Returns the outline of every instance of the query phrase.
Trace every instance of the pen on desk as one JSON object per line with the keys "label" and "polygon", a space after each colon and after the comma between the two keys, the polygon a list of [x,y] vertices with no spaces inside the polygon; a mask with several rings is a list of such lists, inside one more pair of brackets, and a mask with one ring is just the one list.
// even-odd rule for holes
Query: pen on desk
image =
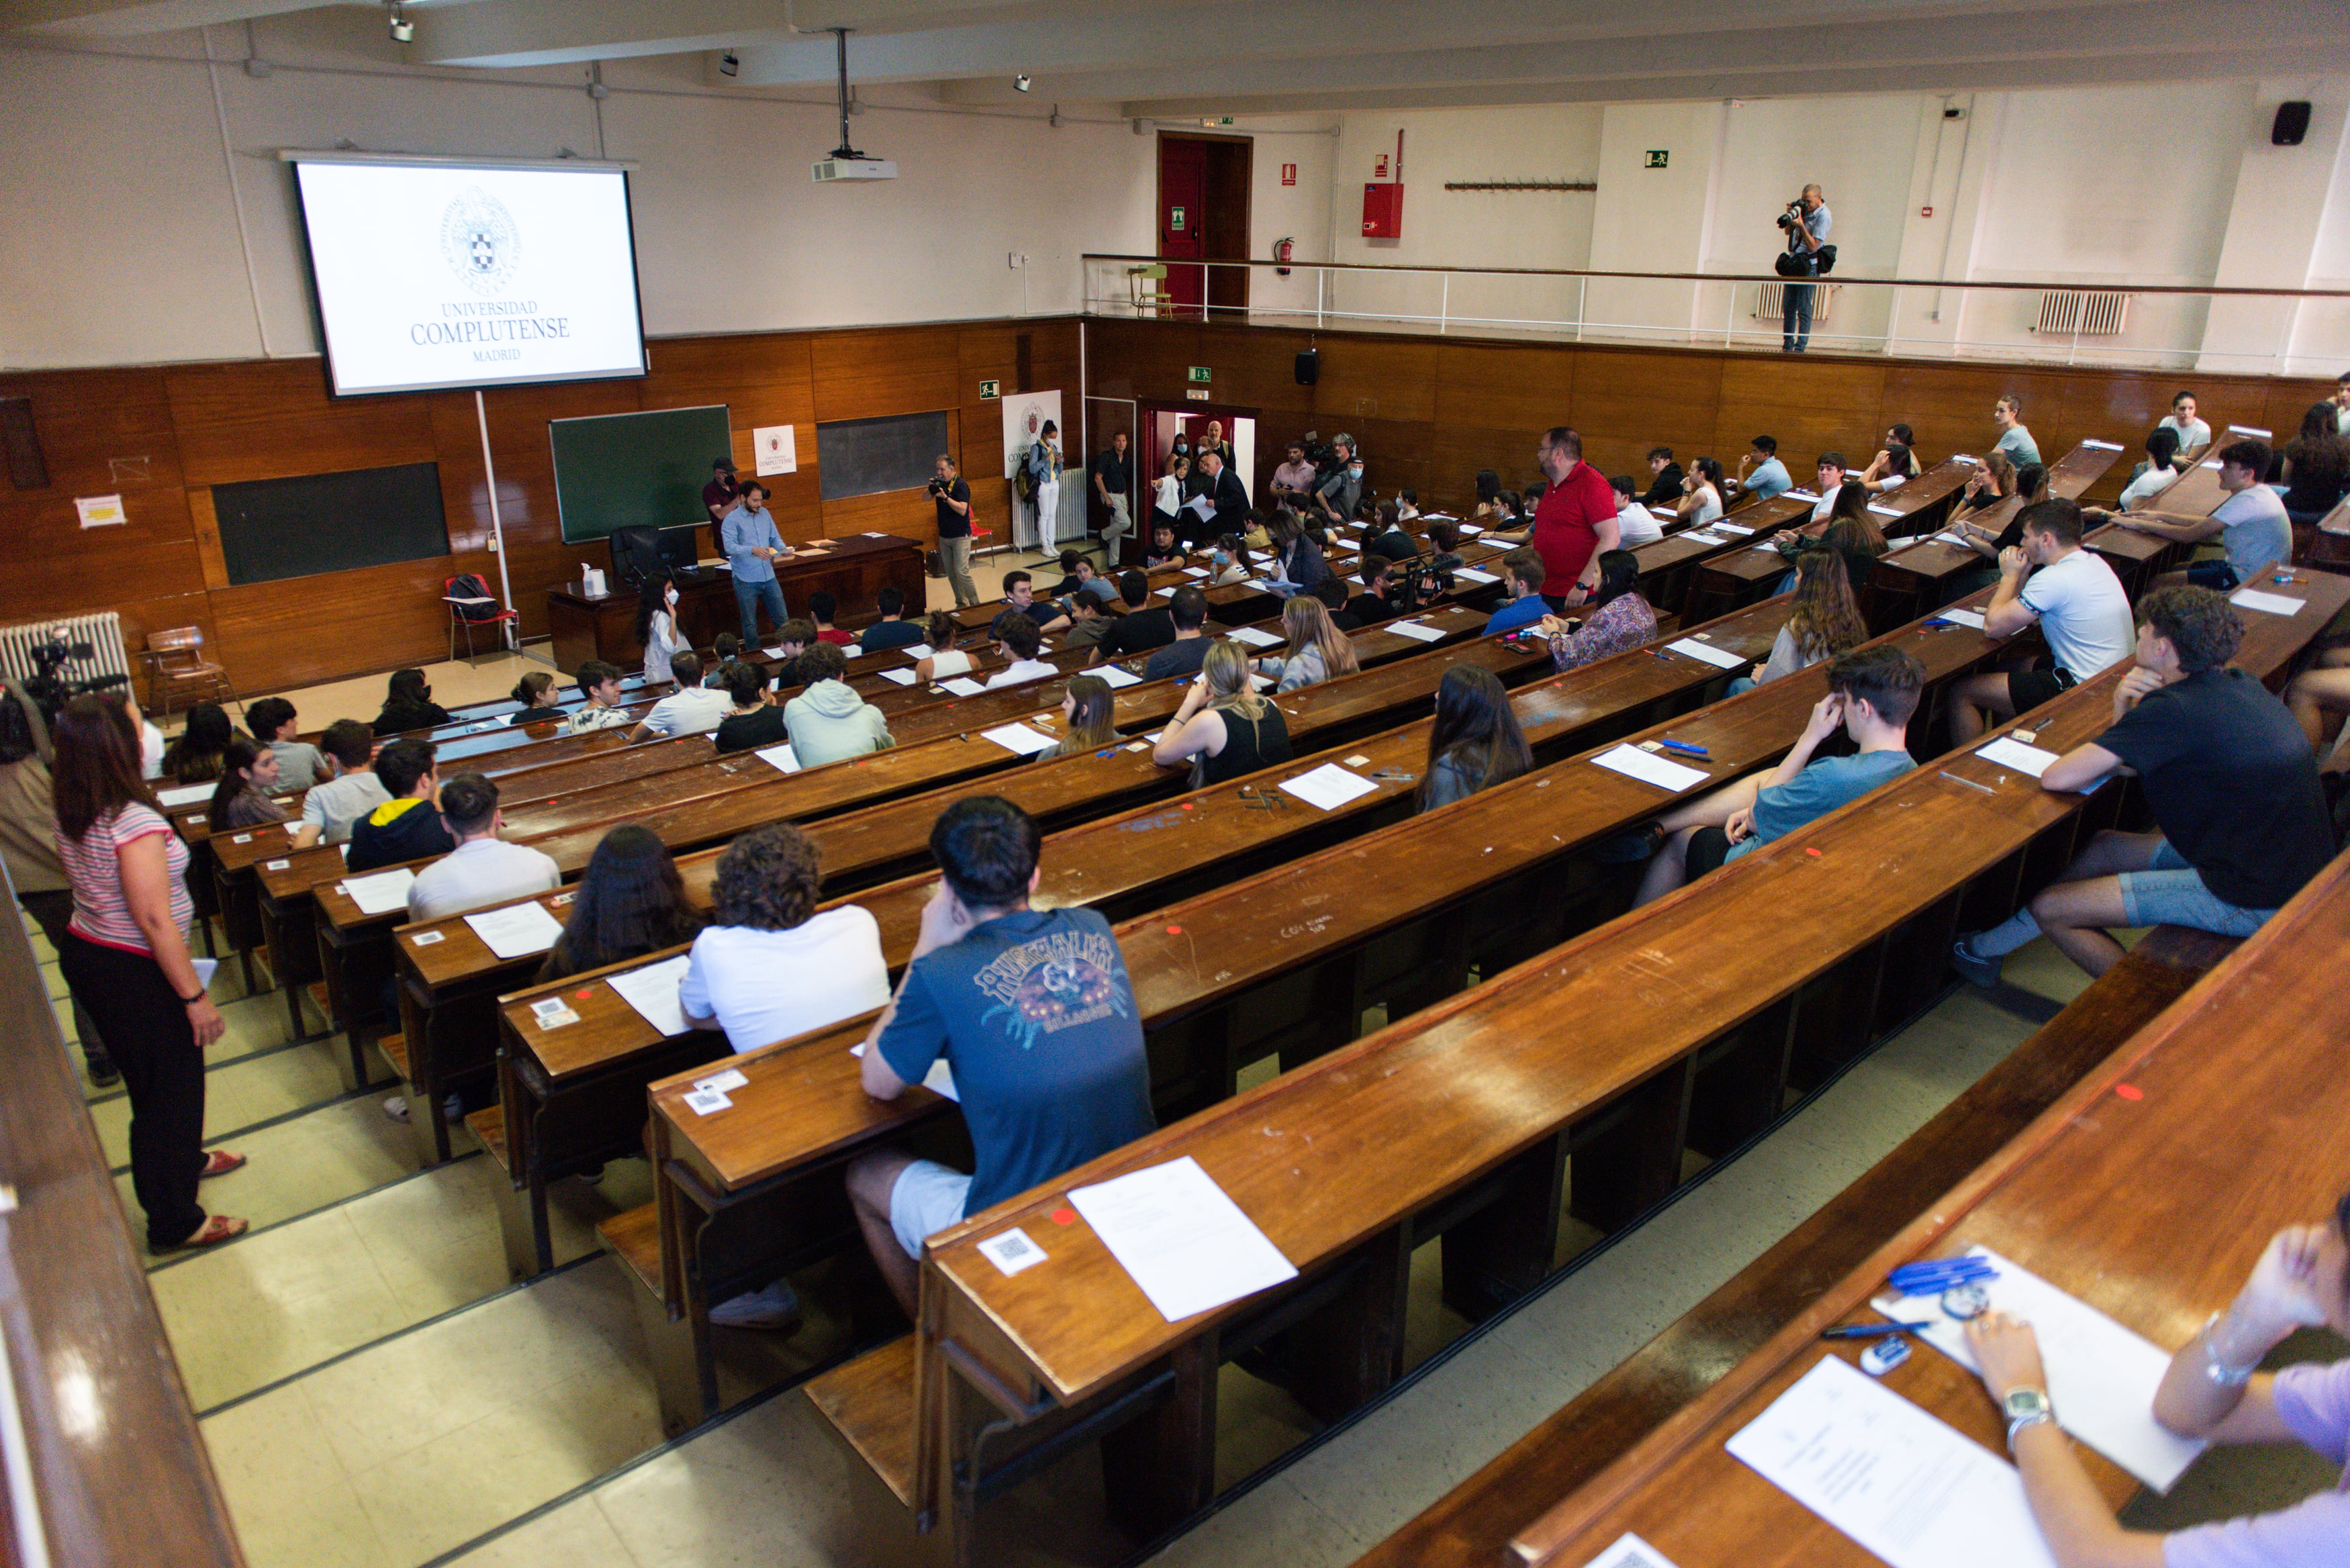
{"label": "pen on desk", "polygon": [[1995,794],[1997,791],[1989,786],[1938,769],[1941,777],[1983,793]]}
{"label": "pen on desk", "polygon": [[1918,1333],[1932,1325],[1929,1322],[1894,1323],[1878,1324],[1843,1325],[1824,1330],[1819,1337],[1828,1340],[1873,1338],[1907,1333]]}
{"label": "pen on desk", "polygon": [[1669,739],[1660,739],[1659,744],[1664,748],[1680,754],[1710,758],[1710,751],[1703,746]]}

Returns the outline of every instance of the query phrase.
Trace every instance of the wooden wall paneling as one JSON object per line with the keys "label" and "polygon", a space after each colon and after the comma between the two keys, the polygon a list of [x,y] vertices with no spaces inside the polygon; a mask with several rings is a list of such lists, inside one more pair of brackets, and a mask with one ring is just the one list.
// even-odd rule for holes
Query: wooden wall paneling
{"label": "wooden wall paneling", "polygon": [[151,632],[194,626],[202,629],[207,647],[217,648],[217,635],[209,595],[202,591],[148,598],[109,602],[101,607],[114,609],[120,618],[125,646],[132,654],[130,670],[137,700],[144,706],[149,701],[144,669],[135,655],[145,648]]}
{"label": "wooden wall paneling", "polygon": [[958,407],[958,368],[951,343],[941,342],[942,330],[937,327],[816,334],[809,340],[816,420],[827,423]]}
{"label": "wooden wall paneling", "polygon": [[1880,364],[1787,356],[1779,358],[1739,357],[1723,362],[1712,455],[1731,472],[1755,433],[1772,433],[1778,441],[1780,453],[1799,486],[1811,484],[1816,458],[1824,452],[1835,450],[1863,467],[1883,429],[1885,369]]}
{"label": "wooden wall paneling", "polygon": [[[823,505],[824,537],[843,538],[873,530],[923,541],[925,549],[936,545],[935,507],[926,489],[887,492],[827,501]],[[980,525],[989,525],[983,517]]]}
{"label": "wooden wall paneling", "polygon": [[1105,320],[1088,323],[1088,354],[1093,389],[1103,396],[1180,401],[1188,366],[1214,362],[1201,356],[1202,329],[1195,323]]}
{"label": "wooden wall paneling", "polygon": [[175,367],[163,372],[186,484],[216,484],[436,461],[431,410],[435,394],[399,394],[338,400],[328,397],[320,360],[305,358]]}
{"label": "wooden wall paneling", "polygon": [[[1293,434],[1315,426],[1316,418],[1329,419],[1320,400],[1322,387],[1302,387],[1295,381],[1295,355],[1315,345],[1312,334],[1289,327],[1252,327],[1235,324],[1202,327],[1198,347],[1201,358],[1191,363],[1207,364],[1214,375],[1210,387],[1215,402],[1257,407],[1262,418],[1275,424],[1289,423]],[[1324,436],[1332,432],[1326,422],[1320,427]]]}
{"label": "wooden wall paneling", "polygon": [[161,488],[125,495],[126,524],[84,530],[69,494],[18,502],[0,492],[0,537],[7,541],[8,569],[0,573],[0,621],[13,622],[112,608],[118,602],[200,593],[205,583],[184,491]]}
{"label": "wooden wall paneling", "polygon": [[2060,423],[2070,425],[2073,417],[2063,408],[2064,378],[2061,373],[2027,372],[2012,367],[1911,362],[1887,365],[1877,435],[1894,421],[1910,423],[1918,440],[1920,459],[1929,466],[1957,452],[1981,457],[1994,444],[1998,435],[1991,418],[1993,402],[2011,390],[2024,399],[2023,418],[2045,454],[2054,455],[2070,448],[2056,446]]}
{"label": "wooden wall paneling", "polygon": [[208,591],[231,587],[219,534],[217,518],[211,487],[191,487],[182,492],[191,519],[192,536],[197,549],[203,587]]}
{"label": "wooden wall paneling", "polygon": [[[2330,400],[2335,387],[2331,380],[2311,380],[2303,382],[2287,381],[2271,383],[2261,389],[2248,389],[2241,397],[2230,397],[2231,405],[2260,408],[2262,416],[2249,421],[2240,419],[2226,422],[2249,423],[2272,430],[2279,448],[2294,439],[2303,417],[2315,403]],[[2350,356],[2345,356],[2344,369],[2350,369]],[[2215,424],[2215,435],[2220,427]]]}
{"label": "wooden wall paneling", "polygon": [[[1421,510],[1442,510],[1467,518],[1477,505],[1476,474],[1488,468],[1496,473],[1503,489],[1522,491],[1539,474],[1534,455],[1539,431],[1526,429],[1445,424],[1435,427],[1427,460],[1427,482],[1417,486]],[[1376,459],[1367,465],[1367,479],[1385,496],[1389,487],[1384,483],[1384,469]]]}
{"label": "wooden wall paneling", "polygon": [[1552,346],[1509,346],[1465,344],[1443,346],[1438,353],[1434,420],[1439,424],[1536,431],[1588,418],[1575,404],[1580,350]]}
{"label": "wooden wall paneling", "polygon": [[179,446],[162,371],[152,368],[0,374],[0,396],[26,398],[49,479],[46,491],[8,491],[14,500],[180,489],[183,483]]}
{"label": "wooden wall paneling", "polygon": [[[743,478],[758,477],[769,487],[779,530],[787,540],[821,536],[821,514],[809,334],[770,333],[664,340],[650,345],[653,371],[639,386],[639,407],[648,410],[723,403],[729,407],[733,456]],[[756,477],[754,431],[775,423],[794,425],[797,466],[794,472]]]}
{"label": "wooden wall paneling", "polygon": [[218,590],[210,596],[215,648],[240,692],[253,696],[366,672],[437,662],[447,658],[447,615],[442,598],[443,581],[454,569],[454,558],[444,556]]}
{"label": "wooden wall paneling", "polygon": [[[1366,462],[1365,493],[1380,502],[1392,500],[1399,489],[1411,488],[1420,496],[1423,508],[1433,504],[1429,500],[1440,476],[1435,464],[1438,428],[1425,421],[1359,421],[1347,431],[1357,439]],[[1265,464],[1260,441],[1260,465],[1269,477],[1272,466]],[[1335,432],[1326,429],[1321,433],[1326,438]]]}
{"label": "wooden wall paneling", "polygon": [[[1685,468],[1693,456],[1713,455],[1731,470],[1754,433],[1778,433],[1766,425],[1723,433],[1719,411],[1723,394],[1723,355],[1679,350],[1609,348],[1583,346],[1571,350],[1574,371],[1570,422],[1585,439],[1586,459],[1610,475],[1625,474],[1647,483],[1646,452],[1659,445],[1669,447]],[[1529,439],[1560,418],[1531,421],[1525,428]],[[1523,460],[1530,472],[1534,462],[1530,444]]]}

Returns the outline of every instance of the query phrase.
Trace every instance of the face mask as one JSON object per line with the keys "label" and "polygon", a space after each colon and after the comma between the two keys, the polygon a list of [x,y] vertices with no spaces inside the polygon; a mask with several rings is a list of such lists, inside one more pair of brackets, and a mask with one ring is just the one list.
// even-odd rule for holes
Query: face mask
{"label": "face mask", "polygon": [[664,597],[664,603],[672,608],[679,601],[679,594],[672,588],[666,591]]}
{"label": "face mask", "polygon": [[1350,466],[1348,472],[1350,477],[1359,479],[1364,472],[1362,468],[1358,466]]}
{"label": "face mask", "polygon": [[1179,439],[1173,445],[1172,451],[1179,454],[1188,453],[1189,450],[1188,443]]}

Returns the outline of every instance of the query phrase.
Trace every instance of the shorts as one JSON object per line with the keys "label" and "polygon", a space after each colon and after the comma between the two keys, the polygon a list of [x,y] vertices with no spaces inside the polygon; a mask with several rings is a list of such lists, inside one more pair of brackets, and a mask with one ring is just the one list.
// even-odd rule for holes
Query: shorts
{"label": "shorts", "polygon": [[893,1185],[889,1195],[889,1219],[894,1236],[908,1257],[920,1261],[927,1237],[959,1222],[963,1217],[965,1200],[972,1178],[933,1161],[917,1159],[902,1170]]}
{"label": "shorts", "polygon": [[2222,557],[2192,562],[2186,569],[2187,581],[2192,586],[2221,592],[2231,591],[2240,586],[2240,578],[2231,565]]}
{"label": "shorts", "polygon": [[1684,849],[1685,880],[1691,881],[1720,868],[1726,861],[1732,847],[1723,828],[1710,826],[1701,827],[1692,834]]}
{"label": "shorts", "polygon": [[2147,870],[2120,873],[2118,877],[2125,917],[2130,926],[2176,925],[2231,937],[2248,937],[2256,931],[2275,913],[2275,909],[2251,909],[2227,903],[2214,896],[2188,861],[2163,840],[2158,842]]}
{"label": "shorts", "polygon": [[2052,700],[2077,684],[2077,680],[2070,671],[2056,668],[2010,670],[2007,676],[2010,699],[2016,714],[2021,715]]}

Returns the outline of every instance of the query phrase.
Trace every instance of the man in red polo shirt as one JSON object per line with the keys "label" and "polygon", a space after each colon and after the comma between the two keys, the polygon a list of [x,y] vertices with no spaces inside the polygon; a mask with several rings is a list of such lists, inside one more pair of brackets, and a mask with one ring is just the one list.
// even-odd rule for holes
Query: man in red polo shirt
{"label": "man in red polo shirt", "polygon": [[1583,461],[1580,434],[1566,426],[1546,431],[1538,447],[1537,462],[1548,483],[1531,527],[1516,535],[1492,535],[1489,539],[1532,545],[1543,557],[1545,585],[1559,585],[1559,594],[1542,596],[1555,611],[1588,599],[1599,583],[1598,556],[1619,547],[1620,535],[1613,488],[1608,479]]}

